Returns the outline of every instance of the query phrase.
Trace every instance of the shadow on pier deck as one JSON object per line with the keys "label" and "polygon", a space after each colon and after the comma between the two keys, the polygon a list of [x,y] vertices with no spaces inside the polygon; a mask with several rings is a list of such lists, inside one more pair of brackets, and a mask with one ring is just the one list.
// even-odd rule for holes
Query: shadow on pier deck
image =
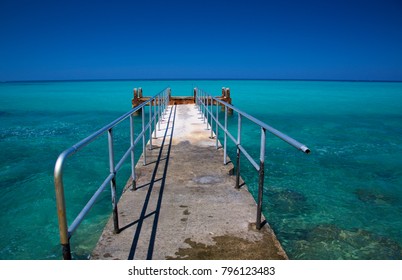
{"label": "shadow on pier deck", "polygon": [[222,164],[223,151],[215,149],[215,140],[209,138],[211,132],[206,129],[195,106],[189,104],[168,107],[168,116],[160,122],[160,128],[152,142],[152,150],[147,151],[147,164],[143,166],[143,158],[139,160],[136,167],[137,177],[137,191],[130,190],[131,182],[128,183],[122,196],[119,201],[119,211],[120,234],[113,234],[113,221],[111,217],[101,236],[97,245],[91,256],[92,259],[287,259],[286,255],[267,222],[260,231],[255,228],[256,203],[244,184],[241,189],[234,189],[235,177],[231,175],[233,168],[231,163],[226,165]]}

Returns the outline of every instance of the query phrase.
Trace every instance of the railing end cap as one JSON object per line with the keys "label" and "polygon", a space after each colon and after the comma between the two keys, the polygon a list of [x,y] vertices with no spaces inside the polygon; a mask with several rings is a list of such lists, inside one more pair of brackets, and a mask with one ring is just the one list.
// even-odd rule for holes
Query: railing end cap
{"label": "railing end cap", "polygon": [[311,152],[311,150],[306,146],[304,145],[300,147],[300,150],[307,154],[310,154]]}

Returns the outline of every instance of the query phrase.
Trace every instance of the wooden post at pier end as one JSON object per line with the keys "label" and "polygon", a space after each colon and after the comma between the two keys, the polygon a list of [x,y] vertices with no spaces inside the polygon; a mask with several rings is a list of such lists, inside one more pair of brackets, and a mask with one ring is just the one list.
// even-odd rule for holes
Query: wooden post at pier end
{"label": "wooden post at pier end", "polygon": [[[143,102],[140,99],[139,94],[139,92],[142,97],[142,90],[140,87],[138,91],[137,88],[134,88],[133,92],[132,107],[133,108],[141,104]],[[132,115],[137,116],[141,114],[141,109],[137,111]]]}
{"label": "wooden post at pier end", "polygon": [[[220,97],[216,97],[227,103],[232,105],[232,100],[230,96],[230,89],[228,88],[222,87],[222,95]],[[228,108],[228,114],[231,115],[233,114],[233,110],[230,108]],[[221,106],[221,111],[225,111],[225,107],[223,106]]]}

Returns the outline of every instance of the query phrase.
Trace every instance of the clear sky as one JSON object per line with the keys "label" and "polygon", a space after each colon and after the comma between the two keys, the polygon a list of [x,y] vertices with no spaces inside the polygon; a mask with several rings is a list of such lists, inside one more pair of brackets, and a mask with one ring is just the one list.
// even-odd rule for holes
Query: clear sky
{"label": "clear sky", "polygon": [[116,0],[103,1],[69,0],[60,1],[22,0],[0,0],[0,81],[22,80],[105,79],[237,78],[256,79],[402,80],[402,0],[265,0],[261,1],[247,0],[240,1],[198,0],[191,1],[163,0],[122,1]]}

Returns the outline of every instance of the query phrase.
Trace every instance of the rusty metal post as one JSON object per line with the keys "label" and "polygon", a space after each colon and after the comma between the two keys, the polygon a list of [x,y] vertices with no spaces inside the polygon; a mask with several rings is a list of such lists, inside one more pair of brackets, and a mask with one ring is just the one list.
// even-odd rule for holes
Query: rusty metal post
{"label": "rusty metal post", "polygon": [[111,185],[112,206],[113,208],[113,215],[114,233],[116,234],[120,232],[118,220],[117,198],[116,195],[116,172],[114,162],[114,158],[113,137],[113,131],[111,127],[108,131],[108,139],[109,153],[109,157],[110,173],[114,175],[110,183]]}
{"label": "rusty metal post", "polygon": [[158,131],[160,131],[161,115],[162,104],[161,103],[161,98],[159,94],[157,98],[158,102]]}
{"label": "rusty metal post", "polygon": [[138,99],[138,91],[136,87],[135,89],[134,87],[133,92],[134,99]]}
{"label": "rusty metal post", "polygon": [[205,119],[206,111],[205,107],[206,108],[205,93],[204,91],[202,94],[203,113],[203,123],[205,123]]}
{"label": "rusty metal post", "polygon": [[265,154],[266,134],[266,130],[263,128],[261,128],[261,138],[260,157],[259,178],[258,198],[257,203],[257,208],[256,227],[259,231],[260,230],[262,226],[261,216],[262,216],[263,193],[264,179],[264,170]]}
{"label": "rusty metal post", "polygon": [[[222,87],[222,91],[221,98],[222,101],[225,101],[226,90],[225,87]],[[222,112],[225,111],[225,106],[221,106],[221,110]]]}
{"label": "rusty metal post", "polygon": [[237,148],[236,167],[236,183],[235,188],[238,189],[240,188],[240,157],[241,153],[239,145],[240,147],[241,143],[241,124],[242,126],[241,119],[241,115],[242,114],[238,113],[238,131]]}
{"label": "rusty metal post", "polygon": [[[226,88],[225,91],[225,96],[226,98],[230,98],[230,88]],[[228,103],[230,104],[229,101]]]}
{"label": "rusty metal post", "polygon": [[[137,88],[134,88],[133,91],[132,107],[133,108],[139,105],[140,104],[138,96],[138,92]],[[137,111],[133,114],[136,116],[140,114],[139,113],[141,112]]]}
{"label": "rusty metal post", "polygon": [[[57,187],[56,186],[56,191],[57,209],[59,222],[60,242],[62,247],[62,251],[63,259],[66,260],[71,260],[71,252],[68,233],[68,228],[66,216],[65,201],[64,195],[64,191],[63,187],[57,189]],[[62,181],[58,181],[60,182],[55,182],[55,185],[62,184]]]}
{"label": "rusty metal post", "polygon": [[211,130],[210,139],[214,139],[214,137],[213,132],[214,134],[213,127],[213,100],[211,95],[210,98],[210,111],[211,121],[210,126]]}
{"label": "rusty metal post", "polygon": [[219,102],[216,102],[216,121],[215,123],[216,127],[215,129],[216,133],[215,131],[216,143],[216,149],[220,148],[218,146],[219,139],[218,141],[219,135],[219,125],[218,127],[219,119],[219,112],[218,110],[219,106]]}
{"label": "rusty metal post", "polygon": [[156,118],[157,114],[155,113],[157,113],[156,109],[157,103],[157,99],[155,98],[153,102],[154,102],[154,116],[153,114],[154,122],[154,139],[157,139],[156,129],[157,127],[156,122]]}
{"label": "rusty metal post", "polygon": [[142,110],[142,114],[141,112],[142,118],[142,136],[143,152],[143,165],[145,166],[147,161],[146,158],[146,145],[145,132],[146,134],[145,125],[145,110]]}
{"label": "rusty metal post", "polygon": [[[230,103],[228,104],[232,105],[232,100],[230,96],[230,88],[226,88],[225,91],[225,102]],[[233,115],[233,109],[229,108],[228,111],[229,114],[232,115]]]}
{"label": "rusty metal post", "polygon": [[149,144],[150,142],[149,150],[152,150],[153,149],[152,138],[152,104],[153,100],[150,100],[149,105],[149,119],[148,123],[149,127]]}
{"label": "rusty metal post", "polygon": [[197,90],[195,87],[193,90],[193,94],[194,98],[193,99],[195,104],[197,104]]}
{"label": "rusty metal post", "polygon": [[135,191],[137,189],[136,186],[136,182],[135,163],[135,155],[134,136],[134,124],[133,115],[130,115],[130,137],[131,153],[131,167],[132,183],[131,190]]}
{"label": "rusty metal post", "polygon": [[54,171],[54,179],[56,198],[57,213],[58,217],[59,225],[60,243],[62,247],[62,254],[64,260],[72,260],[69,238],[70,238],[68,230],[67,218],[65,200],[63,180],[63,168],[64,160],[68,157],[68,153],[73,152],[71,150],[66,152],[66,151],[59,155],[58,159],[57,159]]}
{"label": "rusty metal post", "polygon": [[227,106],[223,106],[225,110],[224,121],[224,164],[227,165],[227,124],[227,119],[228,113]]}
{"label": "rusty metal post", "polygon": [[138,91],[139,98],[143,98],[143,92],[142,88],[139,88]]}

